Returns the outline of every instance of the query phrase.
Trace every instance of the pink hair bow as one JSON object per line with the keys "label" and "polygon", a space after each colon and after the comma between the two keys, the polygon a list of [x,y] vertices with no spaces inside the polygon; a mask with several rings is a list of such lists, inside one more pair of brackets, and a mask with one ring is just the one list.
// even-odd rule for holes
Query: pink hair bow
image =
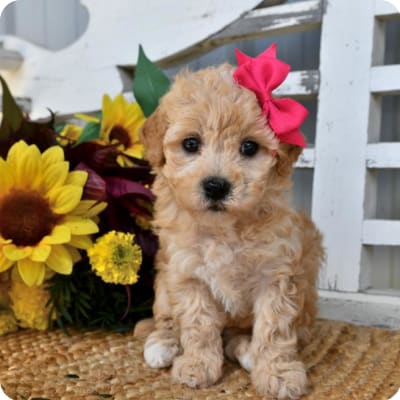
{"label": "pink hair bow", "polygon": [[290,66],[276,58],[276,44],[273,44],[266,50],[255,58],[250,57],[236,49],[238,67],[235,71],[233,76],[235,81],[240,85],[255,93],[263,112],[266,117],[271,128],[275,133],[280,141],[304,147],[306,146],[305,140],[299,129],[301,125],[307,117],[308,112],[301,104],[294,100],[289,98],[281,98],[277,99],[272,96],[272,91],[278,87],[286,78],[290,70]]}

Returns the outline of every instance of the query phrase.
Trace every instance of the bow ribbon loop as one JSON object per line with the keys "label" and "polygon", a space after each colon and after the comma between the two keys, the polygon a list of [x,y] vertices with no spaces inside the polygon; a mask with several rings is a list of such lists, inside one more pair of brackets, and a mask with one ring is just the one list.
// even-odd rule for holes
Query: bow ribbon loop
{"label": "bow ribbon loop", "polygon": [[276,58],[276,44],[274,44],[254,59],[236,49],[238,66],[233,75],[235,81],[240,85],[253,92],[257,98],[263,113],[266,117],[269,125],[281,142],[291,143],[303,147],[307,146],[299,128],[307,117],[308,112],[301,104],[294,100],[289,98],[281,98],[277,99],[272,96],[272,91],[281,85],[288,75],[290,70],[290,66],[282,61]]}

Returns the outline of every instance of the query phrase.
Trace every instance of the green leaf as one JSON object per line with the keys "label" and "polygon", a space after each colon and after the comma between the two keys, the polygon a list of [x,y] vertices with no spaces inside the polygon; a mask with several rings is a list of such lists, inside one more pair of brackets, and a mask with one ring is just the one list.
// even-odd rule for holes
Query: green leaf
{"label": "green leaf", "polygon": [[53,145],[57,144],[55,139],[56,133],[54,129],[54,115],[50,110],[50,118],[45,120],[31,121],[24,115],[12,96],[5,80],[0,75],[0,83],[2,87],[3,109],[3,117],[0,128],[0,156],[5,157],[13,143],[22,140],[29,144],[36,144],[41,152]]}
{"label": "green leaf", "polygon": [[12,96],[7,84],[4,79],[0,75],[0,80],[2,88],[2,92],[3,108],[2,110],[3,114],[3,118],[2,123],[0,129],[0,136],[6,135],[9,133],[9,128],[14,131],[17,131],[21,125],[24,118],[21,110]]}
{"label": "green leaf", "polygon": [[137,65],[135,71],[135,76],[133,82],[133,92],[136,99],[142,109],[145,116],[148,117],[153,113],[159,104],[159,100],[168,90],[170,86],[170,80],[157,65],[150,61],[146,56],[141,46],[139,46],[139,53]]}
{"label": "green leaf", "polygon": [[85,142],[97,139],[100,137],[100,133],[101,123],[93,122],[88,122],[85,126],[80,136],[75,145]]}

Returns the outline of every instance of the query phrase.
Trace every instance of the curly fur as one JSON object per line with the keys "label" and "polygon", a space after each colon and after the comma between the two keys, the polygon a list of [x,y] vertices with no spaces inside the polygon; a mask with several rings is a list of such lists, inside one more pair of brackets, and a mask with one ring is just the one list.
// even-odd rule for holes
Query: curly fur
{"label": "curly fur", "polygon": [[[156,197],[154,226],[160,238],[160,247],[157,257],[156,297],[154,307],[154,329],[145,343],[145,359],[150,366],[156,368],[172,366],[172,376],[175,381],[194,387],[205,387],[213,384],[221,377],[224,353],[250,371],[252,381],[258,393],[279,398],[296,398],[307,392],[306,368],[297,355],[300,342],[307,339],[316,313],[316,278],[323,256],[320,234],[309,219],[291,208],[287,199],[291,183],[292,166],[302,150],[298,147],[280,143],[268,126],[253,93],[235,84],[232,78],[233,66],[223,65],[192,73],[185,72],[178,76],[170,91],[163,97],[157,110],[147,121],[142,130],[142,139],[148,150],[147,156],[157,176],[153,187]],[[201,188],[202,179],[210,176],[222,176],[231,182],[232,189],[219,212],[211,211]],[[202,145],[199,153],[189,155],[182,147],[182,140],[189,136],[200,137]],[[249,138],[261,146],[255,157],[245,157],[239,153],[240,144]]]}

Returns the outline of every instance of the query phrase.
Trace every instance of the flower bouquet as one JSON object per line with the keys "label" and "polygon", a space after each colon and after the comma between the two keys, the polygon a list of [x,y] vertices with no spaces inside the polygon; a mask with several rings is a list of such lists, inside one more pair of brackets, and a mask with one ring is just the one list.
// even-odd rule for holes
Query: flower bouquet
{"label": "flower bouquet", "polygon": [[133,88],[137,103],[130,104],[121,94],[114,98],[104,95],[100,115],[76,114],[75,124],[56,126],[54,113],[45,121],[33,121],[19,109],[5,82],[0,76],[3,93],[3,116],[0,128],[0,335],[15,330],[19,327],[44,330],[56,324],[60,327],[130,329],[137,320],[151,314],[153,274],[153,260],[157,247],[157,239],[151,229],[152,210],[154,197],[150,189],[153,178],[148,163],[143,159],[144,149],[139,138],[139,131],[147,116],[153,112],[160,98],[169,88],[169,80],[156,65],[150,62],[140,47]]}

